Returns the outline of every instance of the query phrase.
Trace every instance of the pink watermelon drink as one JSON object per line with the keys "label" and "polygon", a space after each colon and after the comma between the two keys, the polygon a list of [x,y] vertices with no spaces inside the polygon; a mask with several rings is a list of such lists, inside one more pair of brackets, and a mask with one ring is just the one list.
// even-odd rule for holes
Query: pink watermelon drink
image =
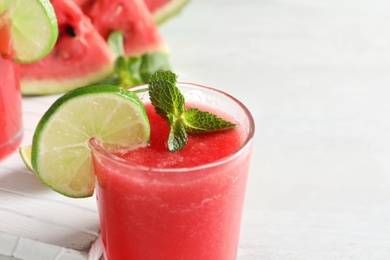
{"label": "pink watermelon drink", "polygon": [[22,137],[22,122],[21,101],[21,97],[19,85],[19,80],[18,65],[9,60],[5,59],[0,56],[0,159],[1,159],[13,152],[17,148],[21,141]]}
{"label": "pink watermelon drink", "polygon": [[6,23],[2,25],[0,18],[0,160],[14,151],[20,143],[22,138],[22,122],[21,101],[21,97],[19,83],[19,66],[8,59],[10,55],[3,55],[8,57],[4,58],[1,54],[9,53],[9,47],[8,45],[10,37],[9,27]]}
{"label": "pink watermelon drink", "polygon": [[158,115],[150,104],[147,92],[140,92],[141,99],[145,102],[151,127],[150,144],[146,147],[142,147],[119,153],[109,153],[93,138],[90,143],[95,173],[97,177],[96,191],[101,225],[101,233],[104,246],[106,259],[198,259],[227,260],[236,258],[241,218],[254,131],[254,123],[249,111],[237,100],[219,91],[200,86],[182,83],[177,85],[185,97],[187,103],[211,112],[236,123],[239,126],[231,130],[201,133],[189,136],[187,144],[181,151],[169,152],[165,144],[169,130],[166,120]]}

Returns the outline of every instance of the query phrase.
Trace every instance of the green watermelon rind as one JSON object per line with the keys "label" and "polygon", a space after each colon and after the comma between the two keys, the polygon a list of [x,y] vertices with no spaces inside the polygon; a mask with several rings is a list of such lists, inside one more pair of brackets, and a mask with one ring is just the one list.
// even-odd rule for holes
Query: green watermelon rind
{"label": "green watermelon rind", "polygon": [[64,93],[74,89],[78,87],[94,84],[104,79],[113,74],[114,70],[113,64],[109,64],[109,66],[104,66],[99,70],[94,72],[87,75],[83,75],[82,77],[57,79],[59,78],[51,79],[40,80],[30,79],[21,79],[20,83],[21,91],[24,96],[41,95],[47,95]]}
{"label": "green watermelon rind", "polygon": [[175,16],[187,5],[190,0],[173,0],[168,4],[153,13],[153,18],[154,22],[158,25],[162,24],[171,18]]}

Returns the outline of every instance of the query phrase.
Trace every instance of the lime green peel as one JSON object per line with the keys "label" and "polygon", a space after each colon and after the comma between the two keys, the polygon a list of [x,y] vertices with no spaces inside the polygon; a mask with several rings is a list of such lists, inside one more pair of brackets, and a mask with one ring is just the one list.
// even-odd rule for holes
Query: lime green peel
{"label": "lime green peel", "polygon": [[[31,150],[31,163],[33,170],[42,182],[54,190],[66,196],[79,198],[91,196],[94,191],[95,180],[88,143],[90,139],[94,138],[103,144],[112,147],[135,147],[147,145],[150,137],[150,126],[144,105],[135,93],[112,85],[95,85],[76,89],[67,93],[56,101],[43,116],[38,124],[34,134]],[[25,158],[29,158],[27,149],[26,154]]]}

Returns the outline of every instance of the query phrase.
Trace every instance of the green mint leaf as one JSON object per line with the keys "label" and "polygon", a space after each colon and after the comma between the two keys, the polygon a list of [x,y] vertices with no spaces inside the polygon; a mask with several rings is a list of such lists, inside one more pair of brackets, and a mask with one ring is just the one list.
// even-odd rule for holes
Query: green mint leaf
{"label": "green mint leaf", "polygon": [[172,152],[177,151],[183,149],[187,142],[188,137],[185,128],[183,121],[179,118],[177,118],[172,114],[168,114],[168,119],[170,127],[170,133],[168,138],[167,147],[168,145],[168,150]]}
{"label": "green mint leaf", "polygon": [[168,54],[163,52],[152,52],[144,54],[141,58],[143,60],[139,69],[139,73],[142,80],[145,83],[149,82],[150,76],[156,72],[160,70],[168,70],[170,69],[170,65],[168,57]]}
{"label": "green mint leaf", "polygon": [[124,40],[123,33],[122,31],[113,31],[109,36],[107,40],[108,44],[113,51],[116,55],[117,57],[124,56],[124,48],[123,44]]}
{"label": "green mint leaf", "polygon": [[193,133],[205,131],[222,130],[236,127],[236,124],[234,124],[206,111],[202,111],[196,108],[191,108],[185,111],[184,117],[185,119],[184,123],[186,131],[190,133]]}
{"label": "green mint leaf", "polygon": [[168,124],[170,127],[170,132],[167,143],[169,151],[173,152],[183,149],[187,142],[188,138],[188,133],[195,133],[203,131],[208,131],[229,129],[235,127],[236,125],[217,116],[211,113],[194,108],[186,110],[184,97],[176,85],[177,75],[170,71],[166,71],[160,70],[150,76],[149,85],[149,94],[151,102],[155,109],[157,114],[168,119]]}
{"label": "green mint leaf", "polygon": [[143,84],[148,83],[150,76],[154,73],[162,69],[166,70],[170,68],[170,66],[167,53],[163,52],[153,52],[147,53],[141,56],[133,57],[126,57],[124,49],[124,39],[122,31],[113,31],[108,38],[108,43],[110,47],[117,56],[114,66],[114,73],[99,83],[118,85],[123,88],[129,88]]}
{"label": "green mint leaf", "polygon": [[138,72],[141,65],[141,61],[140,58],[136,57],[131,57],[127,59],[122,56],[121,56],[119,57],[118,57],[115,63],[115,72],[117,77],[116,82],[117,80],[116,85],[119,85],[120,87],[127,88],[134,86],[136,86],[142,84],[142,80]]}
{"label": "green mint leaf", "polygon": [[180,118],[185,111],[185,102],[184,97],[176,86],[177,75],[170,71],[164,71],[160,70],[151,76],[149,82],[149,94],[151,102],[155,109],[158,114],[166,118],[167,118],[169,114],[172,114],[178,118]]}

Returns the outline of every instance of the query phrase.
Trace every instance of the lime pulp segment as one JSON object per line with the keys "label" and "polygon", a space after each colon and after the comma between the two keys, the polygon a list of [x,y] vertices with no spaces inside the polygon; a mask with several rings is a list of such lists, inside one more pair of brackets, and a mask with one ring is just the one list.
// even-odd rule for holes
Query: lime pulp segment
{"label": "lime pulp segment", "polygon": [[150,127],[145,108],[142,102],[134,93],[115,86],[105,85],[96,85],[76,89],[66,94],[60,98],[52,105],[39,122],[33,137],[32,150],[32,167],[43,183],[60,193],[70,197],[85,197],[93,195],[95,178],[92,169],[90,151],[88,142],[92,137],[104,144],[111,147],[133,147],[146,145],[150,137]]}

